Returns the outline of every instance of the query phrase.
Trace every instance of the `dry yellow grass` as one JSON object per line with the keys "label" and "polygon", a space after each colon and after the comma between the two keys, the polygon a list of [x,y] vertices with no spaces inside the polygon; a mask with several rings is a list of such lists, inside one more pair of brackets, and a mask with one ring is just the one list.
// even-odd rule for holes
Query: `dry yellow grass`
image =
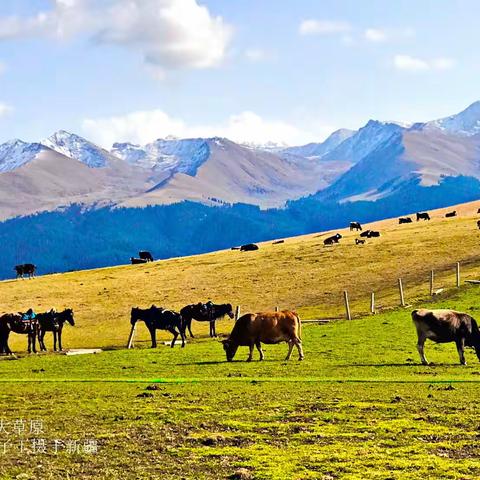
{"label": "dry yellow grass", "polygon": [[[474,278],[480,266],[479,246],[480,232],[476,226],[478,201],[432,212],[432,221],[398,225],[397,218],[369,224],[365,227],[381,231],[382,237],[369,240],[362,247],[354,244],[357,233],[339,230],[344,237],[339,245],[324,248],[323,239],[327,233],[306,235],[288,239],[282,244],[263,243],[257,252],[224,251],[151,263],[146,265],[123,266],[38,277],[33,280],[0,282],[1,310],[5,312],[23,310],[31,306],[37,311],[70,307],[75,311],[77,326],[66,330],[64,343],[67,347],[124,346],[129,332],[129,311],[132,306],[148,306],[153,303],[176,310],[187,304],[210,299],[216,302],[228,302],[242,307],[242,312],[271,309],[275,306],[297,309],[303,318],[317,318],[343,315],[342,290],[348,290],[354,314],[368,311],[370,292],[375,290],[378,304],[385,307],[398,305],[397,278],[404,278],[406,300],[410,302],[427,294],[430,268],[436,270],[436,288],[454,285],[454,263],[462,261],[462,277]],[[12,346],[17,350],[25,349],[25,339],[13,336]],[[459,216],[452,219],[443,219],[445,211],[457,209]],[[206,326],[194,322],[194,332],[206,333]],[[218,331],[228,331],[232,324],[224,320]],[[139,338],[146,339],[148,335],[144,328],[139,328]]]}

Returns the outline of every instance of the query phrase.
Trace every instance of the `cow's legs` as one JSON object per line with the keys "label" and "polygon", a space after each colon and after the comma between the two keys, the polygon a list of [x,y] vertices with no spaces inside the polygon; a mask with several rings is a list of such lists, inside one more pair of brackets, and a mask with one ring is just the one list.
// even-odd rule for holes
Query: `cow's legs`
{"label": "cow's legs", "polygon": [[424,351],[424,345],[426,340],[425,336],[419,334],[418,336],[417,347],[418,352],[420,356],[421,362],[424,365],[428,365],[428,362],[425,356]]}
{"label": "cow's legs", "polygon": [[261,346],[261,342],[259,341],[258,340],[255,344],[256,347],[260,355],[260,361],[264,360],[264,353]]}
{"label": "cow's legs", "polygon": [[466,362],[464,352],[465,339],[463,338],[461,338],[456,340],[457,351],[458,351],[460,363],[463,365],[466,365]]}
{"label": "cow's legs", "polygon": [[175,342],[179,334],[175,328],[169,328],[168,331],[173,334],[173,338],[171,344],[171,348],[173,348],[175,344]]}
{"label": "cow's legs", "polygon": [[57,351],[57,332],[55,331],[53,331],[54,347],[54,351]]}
{"label": "cow's legs", "polygon": [[252,361],[253,357],[254,345],[253,343],[249,345],[249,355],[247,359],[247,363],[248,362]]}
{"label": "cow's legs", "polygon": [[285,359],[287,362],[290,359],[294,345],[294,340],[292,339],[288,341],[289,349],[287,355]]}
{"label": "cow's legs", "polygon": [[294,344],[295,344],[298,350],[299,354],[299,358],[298,360],[300,361],[304,359],[304,355],[303,351],[302,344],[301,340],[299,338],[295,338],[294,340]]}

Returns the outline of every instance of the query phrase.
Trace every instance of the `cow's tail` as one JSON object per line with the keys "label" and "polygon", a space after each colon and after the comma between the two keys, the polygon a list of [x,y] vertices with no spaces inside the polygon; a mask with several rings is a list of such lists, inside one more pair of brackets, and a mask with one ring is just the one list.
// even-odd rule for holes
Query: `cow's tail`
{"label": "cow's tail", "polygon": [[302,324],[301,320],[299,316],[295,311],[294,314],[296,318],[298,326],[298,336],[301,341],[302,339]]}

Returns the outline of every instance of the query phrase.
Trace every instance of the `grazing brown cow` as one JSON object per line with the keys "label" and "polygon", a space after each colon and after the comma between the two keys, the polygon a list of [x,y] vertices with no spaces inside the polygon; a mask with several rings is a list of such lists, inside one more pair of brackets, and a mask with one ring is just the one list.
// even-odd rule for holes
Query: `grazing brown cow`
{"label": "grazing brown cow", "polygon": [[417,347],[422,364],[427,365],[428,363],[424,353],[424,345],[427,338],[437,343],[444,343],[455,342],[456,344],[461,364],[466,365],[464,353],[464,346],[474,347],[480,361],[480,332],[476,321],[470,315],[452,310],[444,309],[428,310],[430,309],[420,309],[412,311],[412,318],[416,328],[418,338]]}
{"label": "grazing brown cow", "polygon": [[451,211],[453,212],[449,212],[445,214],[445,217],[448,218],[455,217],[457,216],[457,212],[455,211]]}
{"label": "grazing brown cow", "polygon": [[282,342],[288,342],[289,348],[286,360],[289,360],[294,346],[297,347],[299,354],[299,360],[303,360],[304,357],[301,340],[301,321],[299,317],[295,312],[284,310],[279,312],[268,312],[252,313],[244,315],[237,321],[228,339],[222,342],[228,361],[232,361],[239,346],[248,346],[250,350],[247,361],[251,361],[253,357],[253,352],[255,345],[260,354],[260,360],[264,360],[264,354],[261,347],[261,343],[270,344],[276,344]]}

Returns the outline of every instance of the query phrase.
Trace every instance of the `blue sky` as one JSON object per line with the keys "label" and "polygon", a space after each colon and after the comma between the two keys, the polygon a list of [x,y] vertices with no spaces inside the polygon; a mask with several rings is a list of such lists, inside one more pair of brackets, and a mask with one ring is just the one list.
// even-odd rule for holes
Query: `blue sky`
{"label": "blue sky", "polygon": [[478,21],[480,5],[476,0],[385,1],[311,0],[282,1],[276,0],[1,0],[0,11],[0,142],[14,137],[36,142],[59,129],[74,131],[106,146],[115,141],[145,142],[170,134],[181,136],[212,135],[228,136],[238,141],[284,141],[290,144],[319,140],[338,127],[358,128],[370,118],[386,120],[421,121],[456,113],[480,97],[478,85],[480,66]]}

